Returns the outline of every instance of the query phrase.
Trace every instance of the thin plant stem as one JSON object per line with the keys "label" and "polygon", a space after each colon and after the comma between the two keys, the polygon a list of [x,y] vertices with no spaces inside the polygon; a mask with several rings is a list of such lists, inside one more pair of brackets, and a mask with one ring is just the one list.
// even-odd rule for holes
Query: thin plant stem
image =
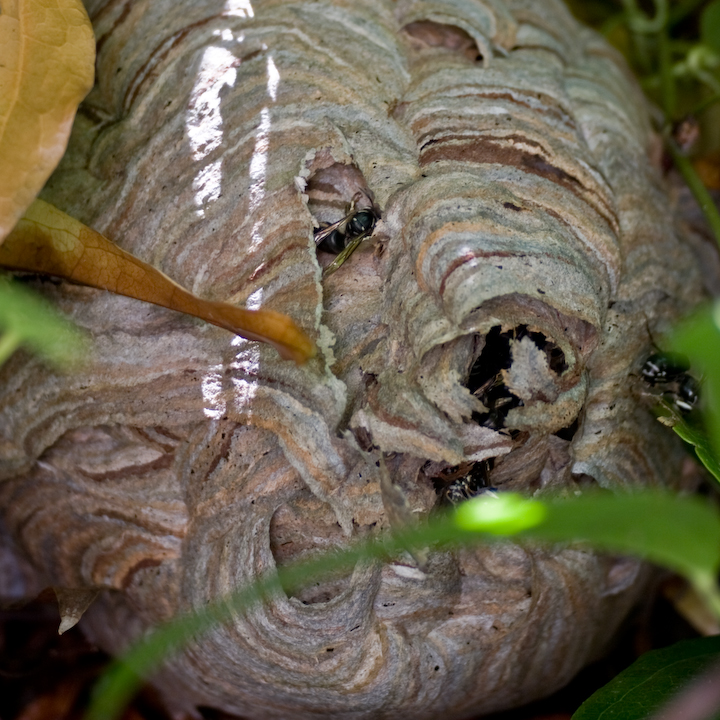
{"label": "thin plant stem", "polygon": [[665,137],[666,145],[677,168],[683,177],[703,212],[717,242],[720,247],[720,212],[707,189],[698,175],[689,159],[679,148],[667,131]]}
{"label": "thin plant stem", "polygon": [[663,107],[667,119],[675,119],[676,97],[675,77],[673,71],[670,44],[667,29],[665,26],[657,36],[658,44],[658,55],[660,67],[660,73]]}
{"label": "thin plant stem", "polygon": [[693,108],[686,115],[696,116],[702,113],[709,107],[720,100],[720,92],[718,92],[705,99],[701,101]]}
{"label": "thin plant stem", "polygon": [[648,76],[653,68],[653,63],[651,57],[650,43],[648,35],[636,32],[631,27],[631,35],[634,54],[638,64],[643,74]]}
{"label": "thin plant stem", "polygon": [[701,69],[697,69],[694,74],[698,81],[703,83],[715,93],[720,93],[720,84],[716,78],[709,72],[705,70]]}

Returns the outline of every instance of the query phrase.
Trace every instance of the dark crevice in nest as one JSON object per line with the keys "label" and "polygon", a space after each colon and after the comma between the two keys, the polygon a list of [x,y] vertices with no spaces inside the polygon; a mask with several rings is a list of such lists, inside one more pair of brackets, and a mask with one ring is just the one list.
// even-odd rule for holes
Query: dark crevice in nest
{"label": "dark crevice in nest", "polygon": [[431,20],[418,20],[404,26],[401,31],[407,38],[413,51],[419,55],[434,51],[451,53],[464,60],[474,63],[483,63],[483,56],[474,39],[463,29],[454,25],[444,24]]}
{"label": "dark crevice in nest", "polygon": [[[525,323],[504,331],[499,325],[491,328],[485,337],[482,349],[471,365],[466,386],[485,406],[486,411],[473,413],[472,420],[483,426],[510,433],[516,439],[518,446],[523,445],[531,438],[529,434],[507,426],[507,418],[510,410],[525,406],[523,399],[514,394],[506,383],[507,373],[518,358],[513,358],[513,348],[521,341],[530,340],[545,355],[549,371],[560,377],[568,368],[565,355],[558,345],[541,332],[529,329]],[[438,506],[449,506],[494,490],[492,477],[497,461],[496,457],[475,462],[466,462],[456,466],[439,469],[435,468],[430,479],[438,498]],[[579,428],[579,417],[553,434],[565,441],[571,441]]]}
{"label": "dark crevice in nest", "polygon": [[505,421],[510,410],[524,405],[524,401],[512,393],[504,384],[502,371],[511,368],[513,343],[526,337],[531,339],[546,355],[549,367],[555,374],[560,375],[568,369],[564,353],[555,343],[549,340],[540,332],[528,330],[528,325],[520,325],[502,333],[500,325],[493,327],[487,335],[484,348],[471,367],[466,387],[486,406],[487,411],[473,413],[472,419],[481,425],[495,429],[500,429],[506,426]]}
{"label": "dark crevice in nest", "polygon": [[577,417],[571,424],[561,429],[553,434],[564,440],[571,441],[574,437],[579,427],[579,417]]}
{"label": "dark crevice in nest", "polygon": [[432,478],[433,487],[440,500],[440,505],[446,506],[453,505],[481,494],[485,490],[490,487],[490,481],[489,474],[494,464],[494,458],[476,462],[467,462],[457,466],[445,468],[437,476]]}

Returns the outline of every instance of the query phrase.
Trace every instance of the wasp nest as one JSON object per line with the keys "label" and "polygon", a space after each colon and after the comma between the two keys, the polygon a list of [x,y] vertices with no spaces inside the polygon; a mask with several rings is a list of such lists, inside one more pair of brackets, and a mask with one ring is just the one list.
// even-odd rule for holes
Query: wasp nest
{"label": "wasp nest", "polygon": [[[116,653],[154,624],[219,597],[276,566],[388,531],[401,512],[420,523],[439,508],[492,487],[531,493],[675,483],[680,451],[642,403],[640,369],[650,350],[649,329],[665,325],[700,297],[698,267],[674,230],[666,196],[648,156],[655,145],[639,91],[615,52],[553,0],[368,0],[353,3],[228,0],[86,0],[98,40],[98,83],[80,110],[69,152],[43,195],[201,296],[287,312],[316,339],[319,355],[302,368],[279,359],[274,350],[161,308],[67,283],[45,284],[45,292],[94,339],[94,355],[81,371],[61,376],[21,353],[3,368],[0,389],[1,504],[7,529],[47,583],[71,590],[103,590],[83,620],[86,633]],[[460,718],[525,702],[560,687],[600,652],[645,587],[647,575],[641,564],[575,549],[532,549],[509,545],[431,553],[422,570],[409,557],[359,564],[352,572],[274,599],[218,628],[171,660],[155,680],[178,707],[210,706],[251,718]],[[360,237],[359,247],[335,273],[322,273],[340,249]],[[377,464],[382,453],[389,476],[383,487]]]}

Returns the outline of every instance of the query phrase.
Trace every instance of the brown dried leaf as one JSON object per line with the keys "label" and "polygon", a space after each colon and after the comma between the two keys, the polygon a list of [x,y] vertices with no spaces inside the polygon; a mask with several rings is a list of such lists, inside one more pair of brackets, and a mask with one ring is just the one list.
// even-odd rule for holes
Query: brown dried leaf
{"label": "brown dried leaf", "polygon": [[0,12],[0,242],[7,235],[40,190],[64,153],[77,107],[92,86],[94,77],[95,42],[92,28],[81,0],[3,0]]}
{"label": "brown dried leaf", "polygon": [[316,349],[313,343],[287,315],[268,310],[251,310],[236,307],[228,303],[204,300],[187,291],[158,270],[123,250],[103,236],[44,201],[35,200],[0,248],[0,265],[9,269],[50,274],[93,287],[106,290],[192,315],[248,339],[271,343],[283,358],[302,363],[314,356]]}

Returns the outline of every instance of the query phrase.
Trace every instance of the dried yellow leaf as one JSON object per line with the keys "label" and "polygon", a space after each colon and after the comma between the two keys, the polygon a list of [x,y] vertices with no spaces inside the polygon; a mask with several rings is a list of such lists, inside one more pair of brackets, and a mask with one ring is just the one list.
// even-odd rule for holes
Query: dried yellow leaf
{"label": "dried yellow leaf", "polygon": [[120,248],[102,235],[42,200],[36,199],[0,247],[0,266],[15,270],[35,272],[59,276],[89,286],[110,291],[195,316],[243,337],[272,344],[283,358],[302,363],[316,354],[315,344],[286,315],[268,310],[250,310],[222,302],[204,300],[189,292],[158,270]]}
{"label": "dried yellow leaf", "polygon": [[91,23],[80,0],[0,0],[0,242],[7,235],[40,190],[64,153],[77,107],[92,86],[94,77],[95,43]]}

